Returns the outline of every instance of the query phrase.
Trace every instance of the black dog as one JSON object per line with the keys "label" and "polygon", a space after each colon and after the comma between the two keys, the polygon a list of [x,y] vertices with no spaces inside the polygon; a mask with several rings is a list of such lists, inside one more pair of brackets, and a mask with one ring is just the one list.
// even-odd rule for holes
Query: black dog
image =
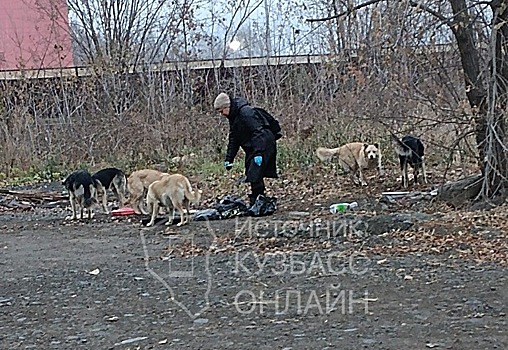
{"label": "black dog", "polygon": [[427,183],[425,163],[424,160],[424,146],[422,142],[419,138],[410,135],[404,136],[401,141],[400,139],[392,133],[392,142],[395,150],[399,157],[402,176],[402,184],[404,188],[407,188],[409,182],[407,169],[409,164],[414,170],[414,184],[418,183],[418,175],[420,168],[422,168],[424,183]]}
{"label": "black dog", "polygon": [[95,186],[97,190],[97,196],[102,195],[102,205],[104,210],[106,214],[108,213],[107,202],[107,190],[110,189],[114,192],[118,199],[119,203],[119,207],[123,207],[127,190],[127,180],[125,175],[120,169],[114,168],[105,168],[95,173],[92,177],[95,182]]}
{"label": "black dog", "polygon": [[76,219],[76,205],[80,206],[80,219],[83,219],[83,213],[84,209],[87,209],[89,220],[92,216],[92,209],[97,201],[96,196],[96,190],[94,181],[90,173],[85,170],[77,170],[72,173],[64,180],[63,184],[69,193],[69,198],[73,213],[71,220]]}

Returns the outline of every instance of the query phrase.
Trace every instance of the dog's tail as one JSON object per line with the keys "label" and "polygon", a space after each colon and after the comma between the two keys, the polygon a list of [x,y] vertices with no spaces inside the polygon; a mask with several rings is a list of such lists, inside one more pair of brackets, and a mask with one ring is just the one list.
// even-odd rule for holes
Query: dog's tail
{"label": "dog's tail", "polygon": [[184,189],[185,193],[185,197],[190,201],[196,204],[198,204],[201,198],[201,194],[202,192],[201,190],[195,191],[194,192],[189,181],[186,177],[185,179],[185,185]]}
{"label": "dog's tail", "polygon": [[331,148],[331,149],[323,147],[318,147],[316,150],[317,157],[323,162],[327,162],[330,161],[337,152],[339,148]]}
{"label": "dog's tail", "polygon": [[391,133],[391,135],[392,143],[396,153],[401,156],[410,156],[412,152],[411,148],[401,141],[395,134]]}

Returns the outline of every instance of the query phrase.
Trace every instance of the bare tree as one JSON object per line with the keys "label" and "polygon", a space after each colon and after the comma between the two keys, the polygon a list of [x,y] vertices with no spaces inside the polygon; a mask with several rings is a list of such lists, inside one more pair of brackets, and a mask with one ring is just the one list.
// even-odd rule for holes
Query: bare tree
{"label": "bare tree", "polygon": [[211,30],[215,34],[215,23],[217,23],[222,34],[221,45],[222,50],[220,58],[222,63],[224,62],[230,49],[228,45],[237,35],[253,14],[262,4],[264,0],[254,0],[256,1],[247,0],[240,2],[227,2],[221,5],[231,14],[229,19],[221,19],[221,15],[212,10],[212,26]]}
{"label": "bare tree", "polygon": [[[128,1],[116,0],[88,0],[84,1],[70,0],[68,2],[74,29],[78,30],[72,33],[74,41],[85,55],[88,63],[111,64],[116,67],[136,65],[142,61],[149,61],[156,56],[161,47],[166,47],[166,55],[174,39],[174,33],[181,31],[181,26],[185,21],[190,1],[175,1],[173,7],[167,8],[165,1],[132,0]],[[164,41],[170,45],[159,45]]]}

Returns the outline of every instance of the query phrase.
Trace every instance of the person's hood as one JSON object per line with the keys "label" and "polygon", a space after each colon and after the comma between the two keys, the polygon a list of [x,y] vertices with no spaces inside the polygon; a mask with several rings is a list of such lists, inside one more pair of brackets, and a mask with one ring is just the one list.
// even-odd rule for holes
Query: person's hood
{"label": "person's hood", "polygon": [[228,118],[231,121],[235,119],[239,114],[241,108],[247,105],[249,105],[249,103],[245,98],[241,97],[231,98],[230,112]]}

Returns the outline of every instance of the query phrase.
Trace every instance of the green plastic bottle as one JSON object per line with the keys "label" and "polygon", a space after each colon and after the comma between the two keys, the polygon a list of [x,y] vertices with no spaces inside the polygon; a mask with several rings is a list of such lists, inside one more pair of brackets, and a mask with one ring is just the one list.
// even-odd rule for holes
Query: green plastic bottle
{"label": "green plastic bottle", "polygon": [[358,203],[356,202],[346,203],[348,202],[340,202],[342,203],[337,203],[330,205],[330,211],[332,214],[339,213],[339,212],[342,213],[354,208],[358,206]]}

